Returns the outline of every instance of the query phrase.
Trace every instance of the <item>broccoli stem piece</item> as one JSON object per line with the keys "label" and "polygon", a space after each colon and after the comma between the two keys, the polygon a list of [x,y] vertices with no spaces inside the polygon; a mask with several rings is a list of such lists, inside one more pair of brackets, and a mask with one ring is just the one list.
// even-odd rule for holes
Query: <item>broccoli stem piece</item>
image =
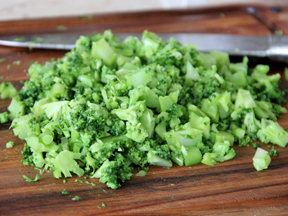
{"label": "broccoli stem piece", "polygon": [[8,112],[2,112],[4,113],[0,113],[0,122],[1,124],[6,123],[9,121],[9,116]]}
{"label": "broccoli stem piece", "polygon": [[253,164],[256,170],[258,171],[262,171],[263,169],[267,169],[271,161],[271,158],[268,152],[258,147],[255,154],[253,158]]}
{"label": "broccoli stem piece", "polygon": [[11,82],[2,82],[0,85],[0,87],[1,99],[12,98],[12,97],[16,96],[17,91],[16,89]]}

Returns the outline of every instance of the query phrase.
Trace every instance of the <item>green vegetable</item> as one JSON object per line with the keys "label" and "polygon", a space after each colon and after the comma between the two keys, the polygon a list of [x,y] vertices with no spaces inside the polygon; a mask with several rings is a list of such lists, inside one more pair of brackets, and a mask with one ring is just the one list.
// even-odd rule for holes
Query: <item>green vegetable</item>
{"label": "green vegetable", "polygon": [[261,145],[257,142],[255,143],[253,143],[253,148],[256,149]]}
{"label": "green vegetable", "polygon": [[138,176],[146,176],[147,172],[145,170],[141,170],[135,175]]}
{"label": "green vegetable", "polygon": [[18,42],[23,42],[25,39],[25,37],[18,37],[20,38],[15,38],[15,41]]}
{"label": "green vegetable", "polygon": [[2,99],[11,98],[15,96],[17,92],[16,88],[13,86],[11,82],[2,82],[0,85],[1,100]]}
{"label": "green vegetable", "polygon": [[256,170],[258,171],[262,171],[263,169],[267,169],[271,161],[271,158],[268,152],[258,147],[255,154],[253,158],[253,164]]}
{"label": "green vegetable", "polygon": [[75,182],[83,183],[83,181],[79,179],[76,179]]}
{"label": "green vegetable", "polygon": [[[166,43],[153,32],[144,31],[141,40],[134,37],[127,37],[124,41],[118,40],[110,30],[90,37],[81,36],[77,41],[74,48],[62,58],[48,62],[42,65],[36,62],[31,65],[28,71],[29,80],[25,82],[21,90],[14,96],[8,109],[14,134],[25,141],[22,162],[26,165],[33,165],[46,171],[51,170],[55,178],[70,177],[75,174],[80,177],[85,174],[114,189],[119,188],[123,182],[130,179],[135,166],[141,170],[137,175],[144,176],[150,164],[170,168],[174,164],[190,166],[201,163],[211,166],[234,158],[236,154],[233,145],[246,146],[259,138],[262,142],[276,144],[284,148],[288,141],[288,134],[277,122],[277,118],[287,110],[280,106],[286,102],[283,93],[278,86],[280,74],[269,75],[269,65],[258,65],[253,69],[248,68],[248,58],[244,57],[242,62],[230,63],[228,54],[216,51],[205,53],[198,52],[193,45],[182,45],[172,38]],[[11,84],[0,84],[10,90]]]}
{"label": "green vegetable", "polygon": [[271,155],[269,156],[273,156],[278,157],[279,156],[279,152],[273,148],[275,147],[273,146],[269,154]]}
{"label": "green vegetable", "polygon": [[104,202],[102,202],[102,207],[106,208],[106,203]]}
{"label": "green vegetable", "polygon": [[63,195],[68,195],[71,194],[64,189],[62,192]]}
{"label": "green vegetable", "polygon": [[21,61],[14,61],[13,64],[17,65],[21,65]]}
{"label": "green vegetable", "polygon": [[71,199],[74,201],[80,201],[81,199],[81,197],[76,195],[76,196]]}
{"label": "green vegetable", "polygon": [[39,174],[35,174],[37,175],[35,176],[34,180],[29,178],[30,177],[28,177],[24,175],[23,176],[23,180],[25,180],[29,182],[35,182],[40,180],[40,178]]}
{"label": "green vegetable", "polygon": [[60,25],[55,28],[59,31],[66,31],[67,29],[67,27],[63,25]]}
{"label": "green vegetable", "polygon": [[14,142],[10,141],[6,143],[6,148],[13,148],[14,144]]}
{"label": "green vegetable", "polygon": [[9,121],[9,116],[8,112],[2,112],[4,113],[0,113],[0,122],[1,124],[6,123]]}

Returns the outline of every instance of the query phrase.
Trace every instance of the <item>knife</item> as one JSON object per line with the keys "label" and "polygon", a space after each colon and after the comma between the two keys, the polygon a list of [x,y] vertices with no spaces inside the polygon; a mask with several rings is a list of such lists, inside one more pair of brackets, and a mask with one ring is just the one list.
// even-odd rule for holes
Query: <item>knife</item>
{"label": "knife", "polygon": [[[288,61],[288,36],[276,36],[272,35],[264,36],[250,36],[238,35],[216,34],[202,34],[180,33],[173,33],[171,34],[157,34],[166,42],[171,36],[183,44],[192,44],[196,45],[197,50],[203,52],[208,52],[212,50],[217,50],[226,52],[230,55],[258,57],[267,57],[283,61]],[[24,47],[36,49],[46,49],[69,50],[74,49],[76,40],[81,36],[78,34],[47,34],[43,35],[12,36],[0,37],[0,45],[16,47]],[[141,38],[142,34],[140,33],[128,33],[123,34],[115,34],[117,38],[123,39],[129,36]]]}

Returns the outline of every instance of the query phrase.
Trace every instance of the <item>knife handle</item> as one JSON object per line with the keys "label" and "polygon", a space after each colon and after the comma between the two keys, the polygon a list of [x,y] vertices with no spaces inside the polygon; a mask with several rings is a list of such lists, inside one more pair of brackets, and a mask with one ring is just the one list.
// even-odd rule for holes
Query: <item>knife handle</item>
{"label": "knife handle", "polygon": [[270,47],[267,52],[268,57],[274,60],[282,61],[288,63],[288,37],[276,36],[272,36],[270,39]]}

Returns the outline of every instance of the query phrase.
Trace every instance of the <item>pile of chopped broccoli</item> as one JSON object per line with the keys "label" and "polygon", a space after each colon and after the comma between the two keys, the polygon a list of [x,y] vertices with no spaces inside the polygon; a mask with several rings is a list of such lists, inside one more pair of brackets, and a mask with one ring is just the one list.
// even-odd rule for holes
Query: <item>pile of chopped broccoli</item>
{"label": "pile of chopped broccoli", "polygon": [[[288,112],[281,105],[286,102],[282,91],[278,89],[279,74],[269,75],[269,65],[258,65],[253,69],[248,69],[248,60],[246,56],[241,63],[230,63],[228,54],[216,51],[205,53],[198,52],[194,46],[181,44],[172,38],[166,43],[154,33],[145,30],[141,40],[134,37],[127,37],[123,42],[115,37],[110,30],[90,37],[81,36],[73,49],[62,58],[48,62],[44,66],[37,63],[32,64],[28,71],[29,81],[25,82],[23,88],[16,94],[10,84],[1,84],[2,98],[14,96],[8,109],[14,134],[25,141],[22,160],[25,165],[33,165],[44,170],[52,170],[55,178],[71,177],[73,173],[79,176],[86,174],[115,189],[132,176],[133,167],[138,166],[141,171],[136,175],[141,176],[145,175],[149,165],[156,165],[171,168],[173,163],[189,166],[200,163],[211,166],[234,158],[236,153],[232,147],[235,142],[240,146],[245,146],[258,139],[263,142],[276,144],[284,148],[288,141],[288,133],[276,122],[281,113]],[[263,162],[261,166],[256,164],[257,170],[265,169],[270,155],[263,157],[260,153],[256,154],[254,163]],[[6,122],[8,117],[4,112],[1,116],[1,122]]]}

